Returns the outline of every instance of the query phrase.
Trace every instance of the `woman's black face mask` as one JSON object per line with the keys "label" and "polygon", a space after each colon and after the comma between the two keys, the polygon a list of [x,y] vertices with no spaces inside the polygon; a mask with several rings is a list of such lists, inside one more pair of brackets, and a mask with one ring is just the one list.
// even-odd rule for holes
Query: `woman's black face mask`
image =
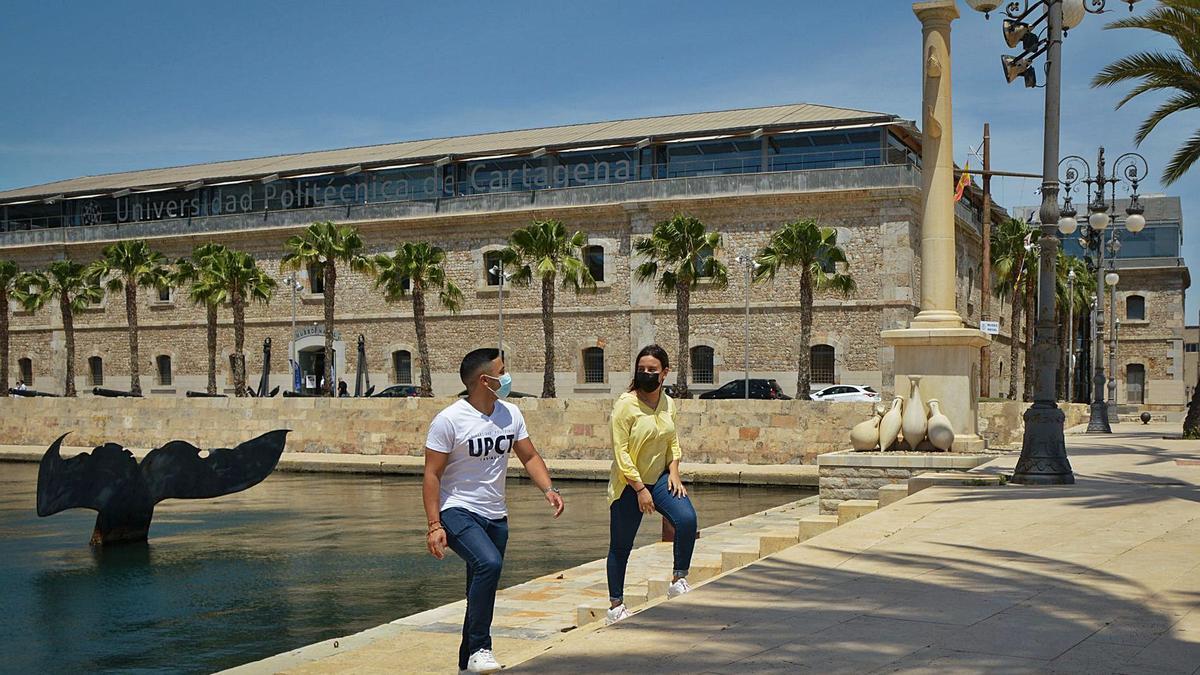
{"label": "woman's black face mask", "polygon": [[650,393],[658,389],[660,382],[660,377],[659,373],[654,373],[642,371],[637,371],[634,380],[637,388],[645,393]]}

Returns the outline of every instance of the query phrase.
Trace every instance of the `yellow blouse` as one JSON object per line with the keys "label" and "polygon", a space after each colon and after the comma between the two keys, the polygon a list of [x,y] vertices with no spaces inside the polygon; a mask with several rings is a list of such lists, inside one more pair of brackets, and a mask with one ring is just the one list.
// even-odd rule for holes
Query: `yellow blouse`
{"label": "yellow blouse", "polygon": [[681,451],[677,437],[675,424],[676,404],[668,395],[661,394],[657,409],[649,407],[632,392],[626,392],[617,399],[611,417],[614,457],[608,487],[608,500],[610,504],[617,500],[630,480],[652,483],[665,471],[670,462],[681,458]]}

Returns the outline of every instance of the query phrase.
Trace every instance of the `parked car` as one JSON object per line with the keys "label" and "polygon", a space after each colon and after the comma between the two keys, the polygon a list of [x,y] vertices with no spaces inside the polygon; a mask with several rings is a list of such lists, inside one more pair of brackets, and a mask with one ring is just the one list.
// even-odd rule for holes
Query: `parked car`
{"label": "parked car", "polygon": [[[776,380],[772,379],[750,378],[750,394],[749,398],[754,399],[779,400],[792,398],[785,394]],[[737,379],[726,383],[717,389],[700,394],[698,398],[703,399],[740,399],[745,398],[745,379]]]}
{"label": "parked car", "polygon": [[397,384],[388,387],[373,395],[373,397],[414,397],[419,396],[419,388],[414,385]]}
{"label": "parked car", "polygon": [[814,390],[811,394],[812,400],[825,401],[853,401],[880,402],[880,396],[874,389],[868,386],[850,385],[834,385]]}

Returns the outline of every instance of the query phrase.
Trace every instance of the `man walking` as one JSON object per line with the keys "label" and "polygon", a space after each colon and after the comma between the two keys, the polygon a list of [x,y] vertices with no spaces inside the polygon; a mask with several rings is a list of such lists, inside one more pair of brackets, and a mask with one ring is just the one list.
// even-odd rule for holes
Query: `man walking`
{"label": "man walking", "polygon": [[557,519],[565,507],[558,490],[553,487],[546,465],[532,444],[519,408],[502,400],[511,392],[511,376],[507,374],[501,353],[496,349],[476,349],[465,356],[460,366],[460,377],[469,394],[441,411],[431,424],[426,441],[423,498],[428,521],[427,546],[432,555],[441,560],[448,545],[467,565],[467,605],[458,660],[461,673],[493,673],[502,669],[492,651],[490,628],[508,534],[505,484],[508,455],[515,452],[533,483],[543,492]]}

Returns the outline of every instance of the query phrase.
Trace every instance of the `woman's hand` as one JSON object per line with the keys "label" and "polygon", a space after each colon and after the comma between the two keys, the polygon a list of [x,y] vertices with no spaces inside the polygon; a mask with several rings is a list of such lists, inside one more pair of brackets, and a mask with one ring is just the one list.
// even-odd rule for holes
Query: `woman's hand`
{"label": "woman's hand", "polygon": [[639,510],[644,514],[649,514],[655,511],[654,501],[649,488],[643,485],[643,488],[637,491],[637,494]]}
{"label": "woman's hand", "polygon": [[438,560],[442,560],[445,556],[444,552],[447,547],[447,537],[444,528],[439,526],[427,534],[427,547],[430,553]]}
{"label": "woman's hand", "polygon": [[677,498],[683,498],[687,496],[687,491],[678,473],[673,472],[669,475],[668,482],[668,489],[671,494]]}

